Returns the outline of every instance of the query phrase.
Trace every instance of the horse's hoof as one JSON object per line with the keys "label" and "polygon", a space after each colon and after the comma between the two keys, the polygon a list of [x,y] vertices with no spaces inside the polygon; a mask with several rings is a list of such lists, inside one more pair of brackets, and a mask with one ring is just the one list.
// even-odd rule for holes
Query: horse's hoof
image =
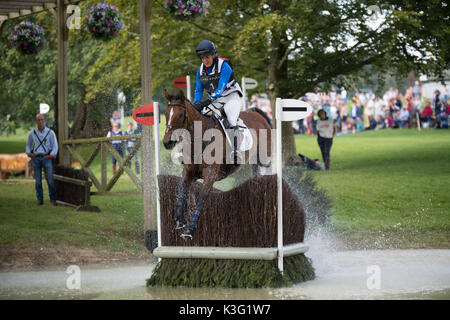
{"label": "horse's hoof", "polygon": [[176,220],[175,223],[175,230],[183,229],[186,225],[184,221],[180,221]]}
{"label": "horse's hoof", "polygon": [[190,231],[186,231],[184,232],[179,236],[185,240],[192,240],[193,238],[193,237]]}

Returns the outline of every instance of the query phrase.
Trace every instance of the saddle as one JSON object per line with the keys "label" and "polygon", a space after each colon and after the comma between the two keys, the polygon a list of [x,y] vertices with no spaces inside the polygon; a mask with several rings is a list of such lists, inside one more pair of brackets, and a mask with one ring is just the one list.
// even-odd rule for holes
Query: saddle
{"label": "saddle", "polygon": [[236,123],[236,127],[232,127],[228,121],[224,110],[223,105],[218,106],[213,103],[208,106],[209,107],[205,107],[201,110],[202,115],[215,118],[221,125],[224,130],[228,143],[233,147],[233,139],[229,135],[229,129],[234,130],[239,130],[238,134],[240,135],[239,151],[242,152],[250,150],[253,144],[253,138],[251,133],[244,121],[239,117]]}

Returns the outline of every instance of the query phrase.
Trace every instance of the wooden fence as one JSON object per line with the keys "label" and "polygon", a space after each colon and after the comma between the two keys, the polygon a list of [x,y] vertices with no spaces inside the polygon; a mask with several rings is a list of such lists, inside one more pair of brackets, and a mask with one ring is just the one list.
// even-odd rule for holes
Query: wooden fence
{"label": "wooden fence", "polygon": [[[125,171],[138,188],[142,192],[142,181],[133,172],[129,166],[130,162],[141,146],[141,133],[132,135],[113,137],[102,137],[86,139],[81,139],[67,140],[62,142],[63,147],[70,153],[75,160],[79,162],[82,167],[89,175],[89,177],[96,188],[97,188],[98,192],[92,192],[92,194],[101,194],[110,193],[112,188]],[[137,139],[135,146],[132,149],[129,154],[122,158],[114,148],[110,142],[114,140],[127,140],[129,139]],[[119,167],[109,181],[107,181],[107,167],[108,151],[110,151],[119,164]],[[89,144],[95,144],[94,149],[86,160],[74,147],[81,145],[86,145]],[[96,157],[100,153],[101,159],[101,175],[99,180],[90,168],[91,165]]]}

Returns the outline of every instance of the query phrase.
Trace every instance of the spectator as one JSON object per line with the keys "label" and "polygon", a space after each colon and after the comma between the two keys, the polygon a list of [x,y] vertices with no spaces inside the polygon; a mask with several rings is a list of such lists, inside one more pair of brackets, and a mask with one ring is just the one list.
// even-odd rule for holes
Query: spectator
{"label": "spectator", "polygon": [[324,101],[324,103],[322,105],[322,109],[324,109],[327,115],[327,117],[330,117],[331,119],[331,106],[330,101],[331,99],[327,96],[325,96]]}
{"label": "spectator", "polygon": [[356,122],[356,131],[359,132],[363,130],[364,126],[363,120],[359,117],[357,117]]}
{"label": "spectator", "polygon": [[333,137],[335,136],[337,129],[332,118],[327,117],[325,110],[322,109],[318,111],[319,120],[317,122],[317,132],[318,142],[322,155],[323,160],[325,164],[325,169],[329,171],[330,165],[330,152],[332,145],[333,141]]}
{"label": "spectator", "polygon": [[389,101],[388,107],[390,116],[392,118],[394,118],[394,114],[398,111],[399,111],[399,110],[396,104],[395,103],[395,99],[393,98],[392,97]]}
{"label": "spectator", "polygon": [[409,120],[410,113],[409,112],[407,109],[406,105],[405,108],[404,106],[400,112],[399,116],[400,120],[400,128],[408,128]]}
{"label": "spectator", "polygon": [[[137,141],[137,138],[133,138],[131,139],[127,139],[126,142],[127,153],[128,155],[135,146]],[[126,136],[129,135],[139,134],[138,130],[133,128],[133,123],[129,121],[127,130],[125,133]],[[135,164],[135,170],[138,175],[140,172],[139,168],[138,151],[136,151],[136,152],[132,158]],[[130,166],[131,168],[131,164],[130,162]]]}
{"label": "spectator", "polygon": [[445,101],[446,103],[449,99],[449,91],[445,82],[443,85],[442,94],[444,103]]}
{"label": "spectator", "polygon": [[110,120],[112,127],[115,122],[116,122],[120,124],[120,126],[121,128],[123,124],[123,120],[118,110],[114,110],[114,111]]}
{"label": "spectator", "polygon": [[394,121],[392,117],[391,117],[389,112],[386,112],[385,115],[385,128],[389,129],[394,127]]}
{"label": "spectator", "polygon": [[424,128],[426,128],[430,127],[433,123],[433,110],[431,105],[428,101],[425,107],[420,114],[420,119]]}
{"label": "spectator", "polygon": [[[369,116],[373,116],[372,117],[374,120],[375,112],[375,104],[373,100],[371,99],[370,98],[367,102],[366,106],[364,110],[364,114],[367,124],[368,122],[370,127],[370,121]],[[376,123],[376,120],[375,121]]]}
{"label": "spectator", "polygon": [[373,115],[370,115],[368,116],[369,126],[364,129],[366,130],[375,130],[378,124]]}
{"label": "spectator", "polygon": [[420,99],[422,98],[423,92],[422,87],[419,83],[419,81],[415,81],[415,84],[413,88],[413,95],[414,97],[418,97]]}
{"label": "spectator", "polygon": [[438,128],[448,128],[448,123],[450,112],[450,107],[446,102],[442,102],[444,103],[441,103],[441,107],[440,111],[439,116],[436,117],[436,119],[438,123]]}
{"label": "spectator", "polygon": [[350,108],[350,116],[355,122],[357,118],[361,116],[361,109],[358,105],[357,103],[357,99],[355,97],[352,101],[352,106]]}
{"label": "spectator", "polygon": [[352,103],[352,105],[350,109],[350,118],[353,119],[352,124],[352,129],[351,127],[352,133],[354,133],[356,132],[357,119],[360,118],[361,114],[361,108],[358,106],[357,101],[358,101],[357,98],[353,98]]}
{"label": "spectator", "polygon": [[435,116],[437,119],[441,111],[441,107],[440,92],[439,90],[435,90],[434,95],[433,102],[432,102],[434,106]]}
{"label": "spectator", "polygon": [[[119,126],[119,122],[114,122],[112,126],[112,130],[108,132],[107,136],[108,138],[110,137],[123,136],[123,132],[121,130]],[[111,143],[114,148],[123,159],[123,140],[112,140]],[[116,166],[117,160],[112,153],[112,174],[115,175],[116,173]]]}
{"label": "spectator", "polygon": [[258,106],[258,99],[257,95],[253,94],[255,95],[252,95],[250,102],[250,106],[248,107],[252,108],[254,107],[257,108]]}
{"label": "spectator", "polygon": [[1,131],[0,136],[3,135],[4,132],[7,131],[7,136],[9,136],[9,132],[10,133],[8,129],[10,120],[12,115],[8,114],[7,113],[6,120],[4,127]]}
{"label": "spectator", "polygon": [[379,116],[378,114],[377,122],[377,126],[376,124],[375,130],[377,130],[385,128],[385,122],[383,117],[384,116],[380,114]]}
{"label": "spectator", "polygon": [[375,100],[374,105],[374,109],[375,115],[377,118],[381,115],[382,117],[384,114],[383,107],[385,106],[384,102],[380,97],[376,97]]}
{"label": "spectator", "polygon": [[32,160],[34,174],[36,195],[37,197],[37,204],[42,206],[43,202],[42,175],[42,170],[43,168],[48,187],[50,200],[51,204],[55,206],[57,205],[56,200],[56,188],[54,183],[52,159],[56,158],[58,151],[58,144],[56,136],[53,130],[45,126],[45,119],[43,114],[36,114],[36,121],[37,127],[29,132],[26,147],[26,153]]}
{"label": "spectator", "polygon": [[310,122],[310,131],[312,135],[315,135],[316,133],[316,124],[319,118],[318,115],[319,108],[319,104],[317,103],[316,102],[313,106],[313,111],[311,115]]}
{"label": "spectator", "polygon": [[347,92],[343,86],[341,89],[340,98],[345,102],[343,103],[347,104]]}

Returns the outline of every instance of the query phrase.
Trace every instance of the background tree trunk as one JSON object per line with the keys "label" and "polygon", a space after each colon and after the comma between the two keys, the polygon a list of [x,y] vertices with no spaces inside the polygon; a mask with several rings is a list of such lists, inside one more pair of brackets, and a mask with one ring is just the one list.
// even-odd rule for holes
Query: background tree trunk
{"label": "background tree trunk", "polygon": [[[272,115],[276,115],[275,103],[277,97],[286,99],[292,97],[286,85],[282,85],[288,82],[288,60],[286,57],[288,50],[289,41],[287,38],[287,34],[286,30],[275,27],[272,29],[271,46],[271,53],[269,58],[268,75],[269,83],[268,88],[272,111]],[[295,159],[300,159],[297,154],[293,130],[291,122],[282,122],[282,142],[283,140],[282,153],[283,165]],[[279,10],[284,16],[285,12],[285,5],[283,1],[274,0],[271,5],[273,10]]]}

